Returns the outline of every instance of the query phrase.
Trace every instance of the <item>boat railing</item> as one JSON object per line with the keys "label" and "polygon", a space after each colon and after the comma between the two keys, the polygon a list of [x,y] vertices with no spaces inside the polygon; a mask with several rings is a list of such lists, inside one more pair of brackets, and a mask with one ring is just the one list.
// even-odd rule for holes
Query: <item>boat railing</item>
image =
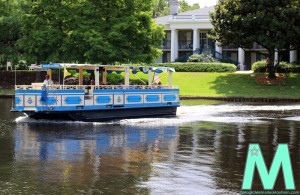
{"label": "boat railing", "polygon": [[[101,85],[97,86],[93,85],[47,85],[47,88],[50,90],[79,90],[90,89],[94,90],[94,89],[98,90],[117,89],[178,89],[178,86],[172,85],[173,86],[167,85],[150,85],[152,86],[146,85],[128,85],[130,86],[122,85]],[[15,86],[15,90],[41,90],[43,86],[42,84],[35,84],[37,83],[30,85],[17,85]]]}

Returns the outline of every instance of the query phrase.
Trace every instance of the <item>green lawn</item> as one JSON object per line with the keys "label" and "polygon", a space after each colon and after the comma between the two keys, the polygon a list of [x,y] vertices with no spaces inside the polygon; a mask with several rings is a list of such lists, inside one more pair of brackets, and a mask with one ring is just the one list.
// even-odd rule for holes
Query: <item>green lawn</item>
{"label": "green lawn", "polygon": [[[242,97],[269,97],[292,98],[300,98],[300,75],[296,74],[290,74],[286,80],[279,84],[270,85],[258,84],[255,80],[253,74],[225,73],[195,73],[177,72],[173,74],[173,84],[180,86],[180,95],[185,96],[201,96]],[[164,78],[163,83],[165,83],[168,81]]]}
{"label": "green lawn", "polygon": [[0,94],[14,94],[15,92],[15,90],[13,89],[0,89]]}

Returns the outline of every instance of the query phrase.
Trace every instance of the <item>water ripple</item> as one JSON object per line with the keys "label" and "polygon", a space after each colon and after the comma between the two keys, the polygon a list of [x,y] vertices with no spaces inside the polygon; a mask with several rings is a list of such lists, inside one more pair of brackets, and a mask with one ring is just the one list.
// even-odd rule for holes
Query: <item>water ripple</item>
{"label": "water ripple", "polygon": [[202,121],[212,122],[233,123],[267,123],[275,119],[281,118],[288,120],[300,120],[300,105],[254,105],[232,104],[227,104],[223,105],[210,105],[188,106],[182,106],[178,108],[177,112],[177,116],[173,117],[155,118],[147,118],[131,119],[115,120],[107,122],[95,122],[65,121],[61,121],[39,120],[31,119],[26,116],[19,117],[14,121],[17,123],[53,123],[58,124],[65,123],[63,124],[90,125],[95,125],[93,126],[102,125],[118,124],[121,125],[133,125],[146,126],[151,125],[156,126],[177,125]]}

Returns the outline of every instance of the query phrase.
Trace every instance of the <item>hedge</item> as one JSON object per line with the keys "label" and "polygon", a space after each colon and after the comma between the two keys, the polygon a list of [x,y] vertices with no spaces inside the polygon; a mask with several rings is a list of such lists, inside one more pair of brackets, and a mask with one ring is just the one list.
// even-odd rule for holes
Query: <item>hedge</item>
{"label": "hedge", "polygon": [[212,63],[166,63],[150,64],[150,66],[172,67],[175,68],[176,72],[234,72],[236,71],[236,67],[234,64],[224,63],[214,62],[210,62]]}
{"label": "hedge", "polygon": [[[280,62],[278,67],[275,67],[276,71],[276,72],[281,73],[300,73],[300,65],[298,64],[289,63],[285,62]],[[267,72],[266,61],[262,60],[264,61],[259,61],[252,64],[252,69],[254,73],[263,73]]]}

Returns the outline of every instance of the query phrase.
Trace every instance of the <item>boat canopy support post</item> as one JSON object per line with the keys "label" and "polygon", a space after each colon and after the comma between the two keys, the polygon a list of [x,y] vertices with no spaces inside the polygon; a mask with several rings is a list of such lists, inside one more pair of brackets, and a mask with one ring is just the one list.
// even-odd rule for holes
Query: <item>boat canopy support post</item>
{"label": "boat canopy support post", "polygon": [[152,72],[149,68],[148,73],[148,86],[152,86]]}
{"label": "boat canopy support post", "polygon": [[99,67],[96,67],[94,72],[95,74],[95,85],[98,86],[99,86],[100,82],[99,81],[99,75],[100,77],[99,71]]}
{"label": "boat canopy support post", "polygon": [[105,86],[107,83],[107,72],[104,70],[103,69],[102,76],[102,81],[101,81]]}
{"label": "boat canopy support post", "polygon": [[126,66],[125,69],[125,73],[124,82],[125,86],[129,86],[129,82],[130,72],[130,68]]}
{"label": "boat canopy support post", "polygon": [[66,71],[67,71],[66,67],[64,67],[64,71],[63,80],[63,86],[65,86],[65,79]]}
{"label": "boat canopy support post", "polygon": [[52,73],[51,69],[48,69],[47,71],[47,75],[48,74],[50,79],[52,80]]}
{"label": "boat canopy support post", "polygon": [[79,70],[79,85],[83,85],[83,70],[81,67]]}
{"label": "boat canopy support post", "polygon": [[171,88],[172,84],[172,71],[169,71],[169,85]]}
{"label": "boat canopy support post", "polygon": [[64,68],[63,81],[63,87],[65,85],[65,81],[66,73],[67,70],[65,66]]}
{"label": "boat canopy support post", "polygon": [[59,85],[61,84],[61,78],[60,73],[61,75],[61,69],[58,69],[58,73]]}

